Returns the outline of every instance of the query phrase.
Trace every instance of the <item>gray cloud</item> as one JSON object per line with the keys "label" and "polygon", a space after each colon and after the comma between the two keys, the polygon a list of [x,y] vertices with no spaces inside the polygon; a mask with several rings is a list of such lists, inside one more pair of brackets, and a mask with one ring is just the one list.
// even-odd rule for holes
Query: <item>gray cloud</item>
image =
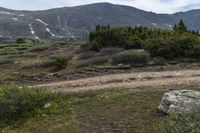
{"label": "gray cloud", "polygon": [[148,11],[151,11],[159,13],[171,13],[179,11],[183,11],[187,10],[200,8],[200,0],[0,0],[0,6],[3,7],[14,9],[34,10],[40,10],[53,8],[58,7],[74,6],[79,5],[94,3],[101,2],[108,2],[116,4],[120,4],[132,6],[134,7]]}

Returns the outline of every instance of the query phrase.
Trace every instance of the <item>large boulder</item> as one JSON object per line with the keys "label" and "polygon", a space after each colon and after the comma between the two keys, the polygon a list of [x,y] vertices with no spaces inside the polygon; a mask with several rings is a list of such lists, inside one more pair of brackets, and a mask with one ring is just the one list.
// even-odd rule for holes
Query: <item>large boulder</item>
{"label": "large boulder", "polygon": [[166,114],[174,113],[178,114],[193,113],[195,111],[200,111],[200,92],[191,90],[173,90],[175,91],[170,91],[165,93],[162,99],[161,103],[159,107],[159,111],[160,111]]}

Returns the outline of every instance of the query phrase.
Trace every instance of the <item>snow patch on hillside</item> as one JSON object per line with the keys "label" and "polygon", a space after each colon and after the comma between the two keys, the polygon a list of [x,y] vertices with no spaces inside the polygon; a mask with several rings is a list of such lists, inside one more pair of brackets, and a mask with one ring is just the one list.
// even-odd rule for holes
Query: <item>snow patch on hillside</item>
{"label": "snow patch on hillside", "polygon": [[15,21],[18,21],[18,18],[11,18]]}
{"label": "snow patch on hillside", "polygon": [[40,40],[40,38],[36,36],[35,35],[35,39]]}
{"label": "snow patch on hillside", "polygon": [[34,31],[31,23],[30,22],[29,26],[31,34],[33,35],[35,39],[39,40],[41,39],[37,36],[35,36],[35,31]]}
{"label": "snow patch on hillside", "polygon": [[25,14],[19,14],[21,15],[17,15],[21,17],[25,16]]}
{"label": "snow patch on hillside", "polygon": [[166,24],[166,26],[168,26],[170,28],[174,27],[173,26],[169,24]]}
{"label": "snow patch on hillside", "polygon": [[4,11],[0,11],[1,14],[14,15],[15,13],[8,12]]}
{"label": "snow patch on hillside", "polygon": [[69,36],[72,38],[77,38],[73,35]]}
{"label": "snow patch on hillside", "polygon": [[64,36],[57,36],[60,38],[64,38]]}
{"label": "snow patch on hillside", "polygon": [[33,36],[35,33],[35,31],[33,29],[32,24],[29,24],[30,31]]}
{"label": "snow patch on hillside", "polygon": [[152,23],[153,26],[157,26],[159,24],[155,23]]}
{"label": "snow patch on hillside", "polygon": [[102,18],[103,17],[98,17],[98,20],[101,20]]}
{"label": "snow patch on hillside", "polygon": [[14,37],[8,36],[0,35],[0,38],[7,38],[12,39]]}
{"label": "snow patch on hillside", "polygon": [[41,23],[46,26],[49,25],[40,19],[37,19],[35,20]]}
{"label": "snow patch on hillside", "polygon": [[46,31],[50,33],[52,37],[55,37],[55,34],[52,33],[49,28],[46,28]]}

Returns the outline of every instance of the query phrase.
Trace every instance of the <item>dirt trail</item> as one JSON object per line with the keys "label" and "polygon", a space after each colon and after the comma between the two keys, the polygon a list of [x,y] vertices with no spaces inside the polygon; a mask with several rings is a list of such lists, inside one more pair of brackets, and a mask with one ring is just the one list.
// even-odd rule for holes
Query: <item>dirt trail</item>
{"label": "dirt trail", "polygon": [[200,83],[200,70],[182,70],[178,71],[171,71],[151,72],[136,72],[117,74],[111,74],[102,76],[98,76],[90,78],[87,78],[75,80],[55,82],[36,85],[33,87],[40,87],[49,89],[53,91],[68,92],[81,92],[93,90],[94,91],[98,90],[113,89],[126,89],[130,88],[147,87],[159,87],[177,85],[187,85],[196,83]]}

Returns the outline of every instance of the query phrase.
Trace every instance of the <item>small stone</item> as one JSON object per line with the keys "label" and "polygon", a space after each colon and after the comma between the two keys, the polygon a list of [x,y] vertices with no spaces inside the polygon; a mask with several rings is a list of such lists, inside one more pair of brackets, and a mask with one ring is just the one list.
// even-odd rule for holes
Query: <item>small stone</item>
{"label": "small stone", "polygon": [[118,64],[118,67],[121,67],[125,65],[121,63],[122,64]]}
{"label": "small stone", "polygon": [[48,103],[44,105],[44,108],[49,108],[51,105],[51,103]]}

